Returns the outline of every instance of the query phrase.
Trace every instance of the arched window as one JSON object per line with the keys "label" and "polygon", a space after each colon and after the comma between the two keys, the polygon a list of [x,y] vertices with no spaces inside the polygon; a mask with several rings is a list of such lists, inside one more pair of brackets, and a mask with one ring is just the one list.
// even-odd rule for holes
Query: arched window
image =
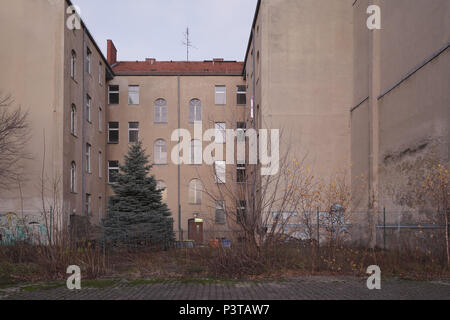
{"label": "arched window", "polygon": [[198,165],[202,164],[202,142],[199,140],[192,140],[191,143],[191,151],[190,164],[194,165]]}
{"label": "arched window", "polygon": [[157,189],[159,190],[163,190],[162,193],[162,200],[163,202],[167,202],[168,194],[167,186],[164,181],[157,181]]}
{"label": "arched window", "polygon": [[197,179],[193,179],[189,184],[189,202],[190,204],[199,205],[202,203],[202,198],[203,186],[200,180]]}
{"label": "arched window", "polygon": [[71,107],[70,122],[70,126],[71,134],[75,136],[76,136],[77,132],[77,120],[76,111],[76,107],[73,103]]}
{"label": "arched window", "polygon": [[190,101],[189,108],[189,119],[190,123],[201,122],[202,120],[202,105],[201,101],[197,99],[194,99]]}
{"label": "arched window", "polygon": [[70,192],[75,193],[76,191],[76,163],[74,162],[71,163],[70,176]]}
{"label": "arched window", "polygon": [[157,123],[168,123],[168,113],[167,104],[166,100],[162,99],[159,99],[155,101],[154,110],[154,122]]}
{"label": "arched window", "polygon": [[167,164],[167,146],[165,141],[163,140],[158,140],[155,142],[154,149],[154,163],[157,164]]}
{"label": "arched window", "polygon": [[74,80],[76,73],[76,53],[73,49],[71,53],[70,70],[70,75]]}

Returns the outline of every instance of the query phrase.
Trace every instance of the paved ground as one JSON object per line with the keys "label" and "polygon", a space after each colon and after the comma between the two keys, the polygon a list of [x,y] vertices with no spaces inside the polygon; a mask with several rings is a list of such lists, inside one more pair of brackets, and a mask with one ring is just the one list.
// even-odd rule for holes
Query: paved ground
{"label": "paved ground", "polygon": [[26,287],[0,290],[0,300],[139,300],[232,300],[236,301],[245,300],[359,300],[450,300],[450,282],[424,282],[388,279],[382,281],[382,290],[369,291],[366,286],[366,279],[362,279],[346,277],[305,277],[273,282],[214,282],[210,281],[194,282],[168,281],[144,281],[91,284],[94,288],[85,287],[77,292],[69,290],[60,284],[46,287],[42,286]]}

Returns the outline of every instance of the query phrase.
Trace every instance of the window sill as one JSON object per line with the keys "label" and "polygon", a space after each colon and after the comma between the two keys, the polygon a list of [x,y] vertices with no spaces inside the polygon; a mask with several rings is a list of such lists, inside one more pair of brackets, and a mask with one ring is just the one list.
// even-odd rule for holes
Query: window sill
{"label": "window sill", "polygon": [[109,142],[106,144],[113,145],[117,145],[120,143],[118,142]]}

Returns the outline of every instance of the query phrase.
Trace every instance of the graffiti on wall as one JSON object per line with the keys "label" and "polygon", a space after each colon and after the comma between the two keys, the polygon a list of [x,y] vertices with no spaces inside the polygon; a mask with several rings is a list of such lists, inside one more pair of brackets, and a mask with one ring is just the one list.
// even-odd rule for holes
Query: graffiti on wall
{"label": "graffiti on wall", "polygon": [[47,241],[47,231],[39,216],[28,216],[22,219],[18,217],[17,213],[9,212],[7,213],[0,213],[0,245],[12,245],[18,242],[25,242],[33,244],[45,244]]}

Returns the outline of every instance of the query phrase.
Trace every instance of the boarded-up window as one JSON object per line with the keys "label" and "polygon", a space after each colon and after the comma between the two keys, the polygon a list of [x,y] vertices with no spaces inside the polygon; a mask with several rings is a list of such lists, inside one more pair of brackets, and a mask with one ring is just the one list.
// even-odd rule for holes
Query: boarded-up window
{"label": "boarded-up window", "polygon": [[226,86],[216,86],[215,89],[215,104],[218,105],[226,105]]}
{"label": "boarded-up window", "polygon": [[159,99],[155,101],[154,111],[155,123],[168,123],[168,115],[167,102],[163,99]]}

